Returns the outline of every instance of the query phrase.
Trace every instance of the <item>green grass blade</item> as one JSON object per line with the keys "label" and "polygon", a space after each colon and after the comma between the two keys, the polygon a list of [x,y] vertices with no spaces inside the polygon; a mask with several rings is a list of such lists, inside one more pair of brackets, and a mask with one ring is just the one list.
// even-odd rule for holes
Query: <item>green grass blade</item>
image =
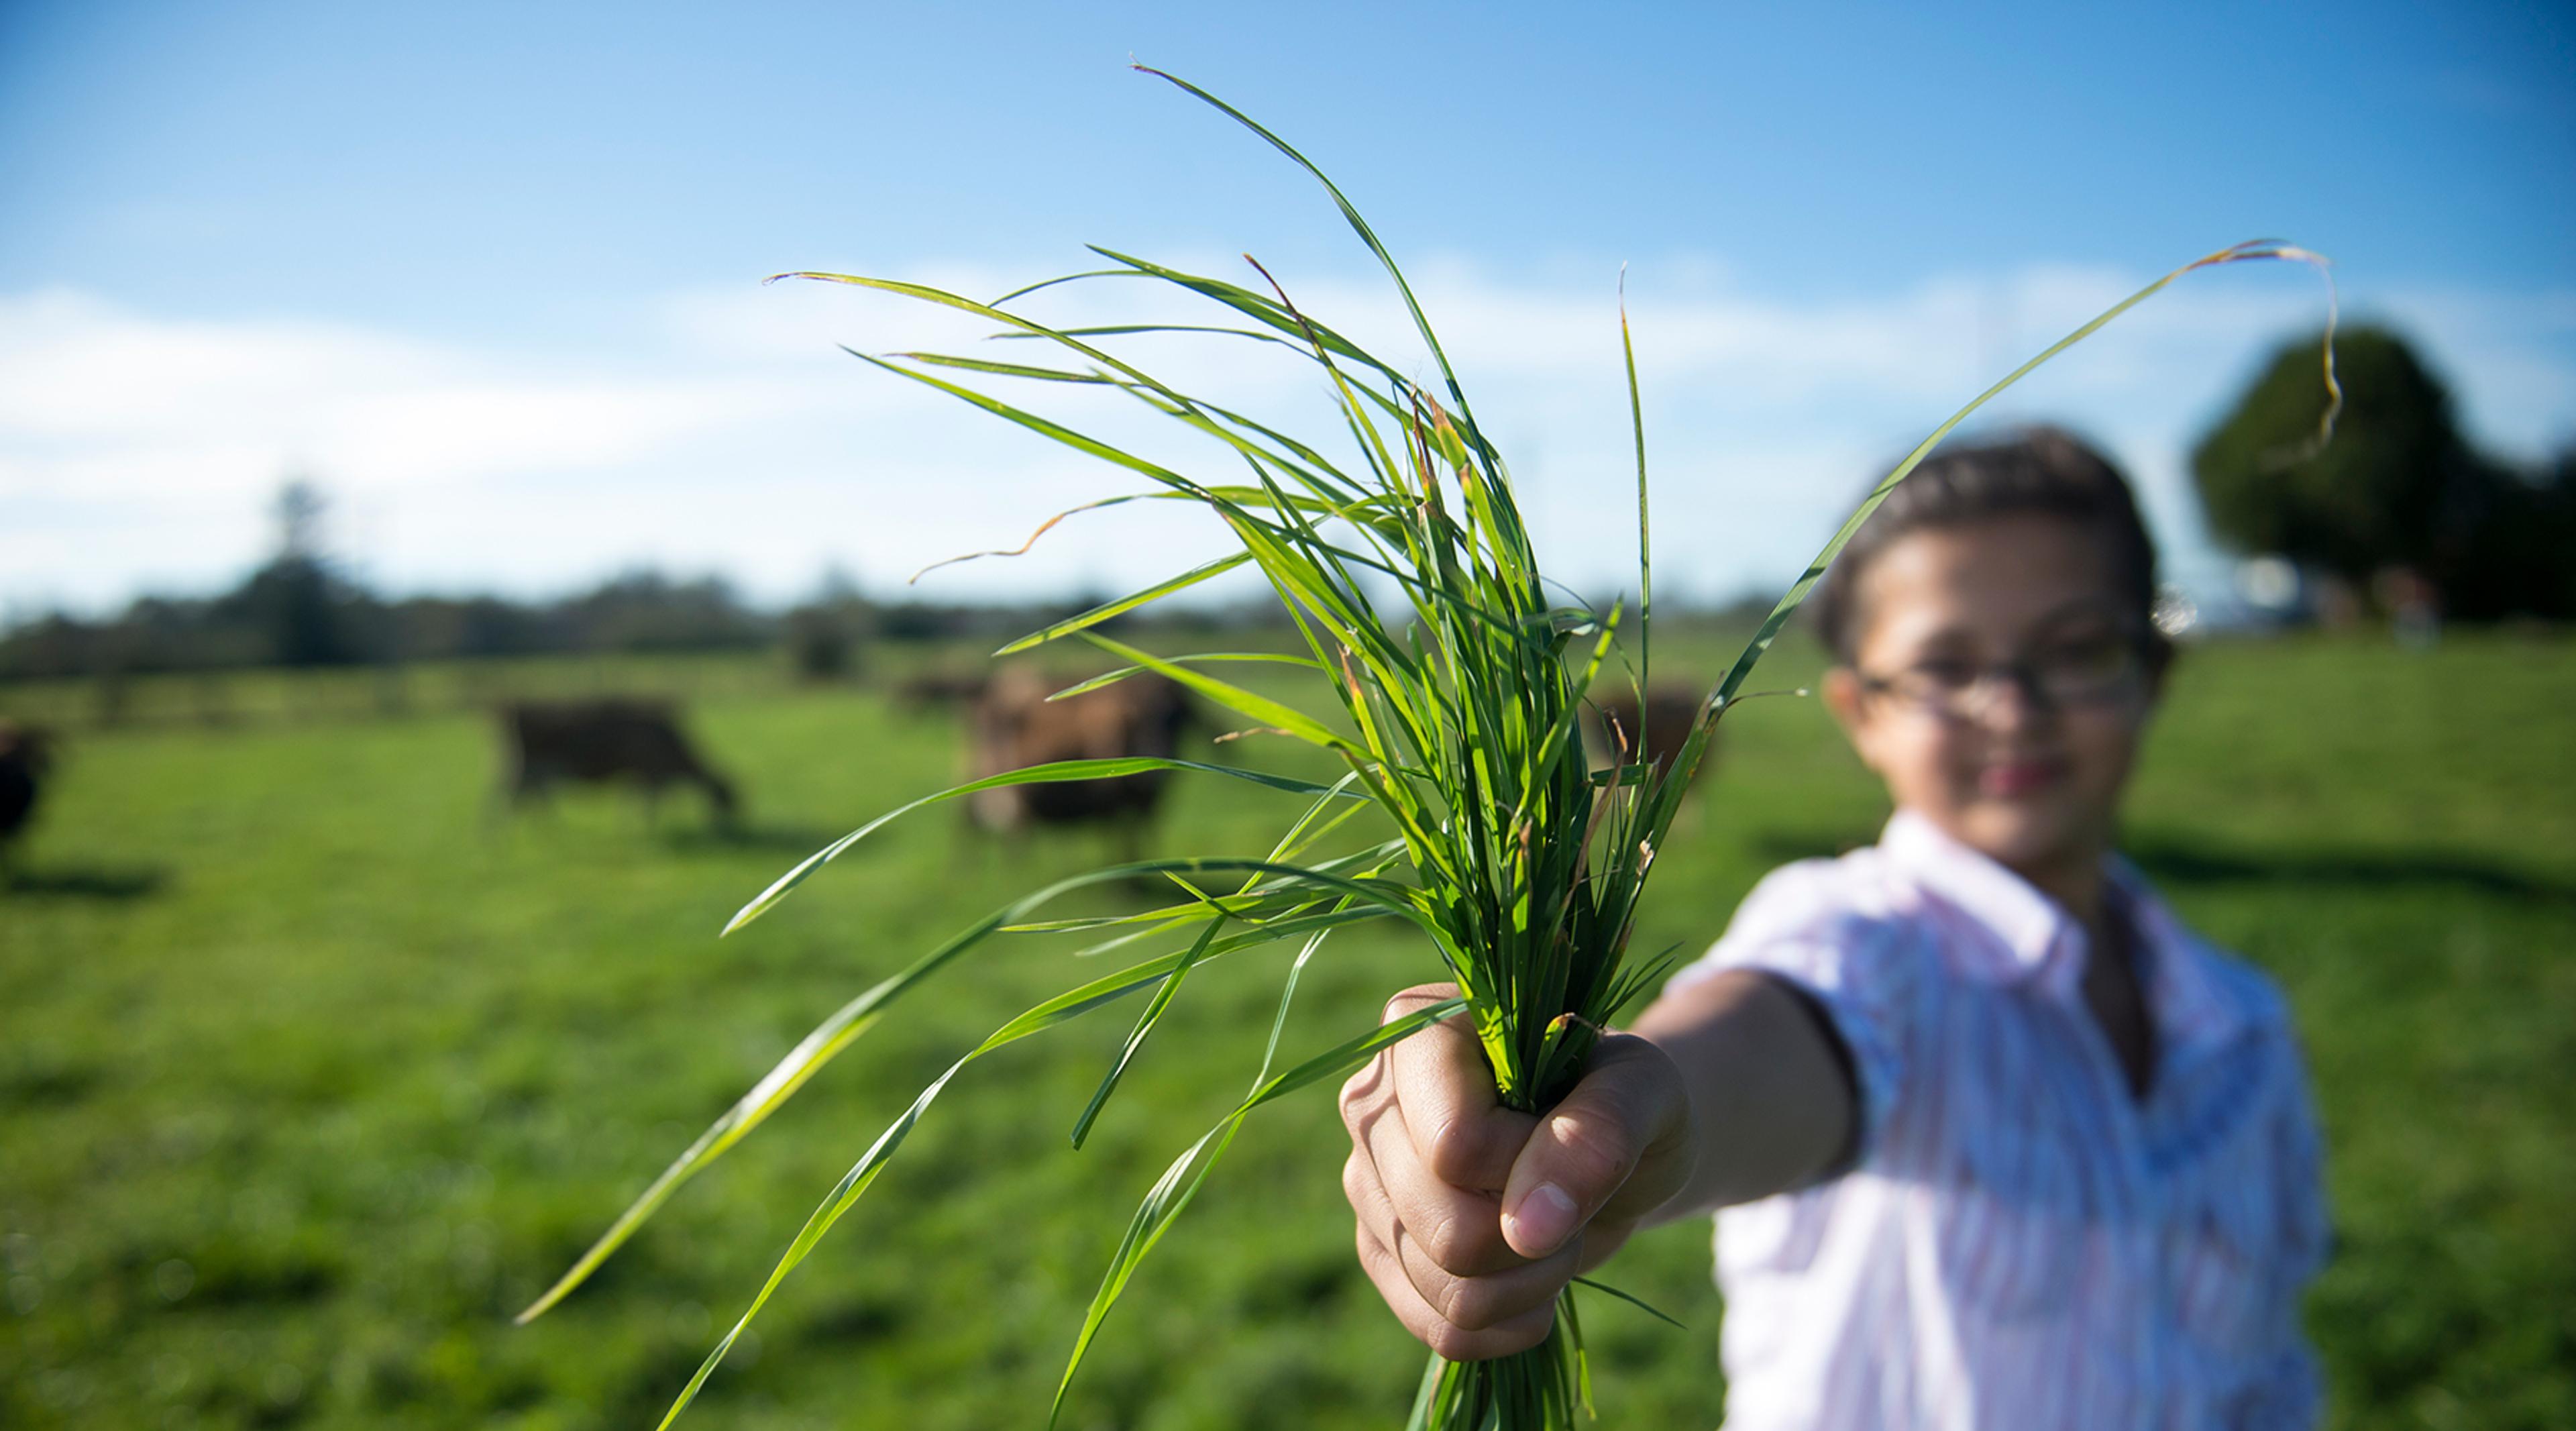
{"label": "green grass blade", "polygon": [[1139,591],[1105,603],[1014,640],[993,653],[996,657],[1010,655],[1088,628],[1169,595],[1238,568],[1252,560],[1249,552],[1238,552],[1211,561]]}
{"label": "green grass blade", "polygon": [[[1321,670],[1320,665],[1311,658],[1287,654],[1248,652],[1217,652],[1182,655],[1163,658],[1173,663],[1216,662],[1244,662],[1288,665]],[[1050,694],[1046,699],[1051,702],[1064,700],[1106,687],[1145,672],[1147,668],[1130,664],[1090,678]]]}
{"label": "green grass blade", "polygon": [[1400,294],[1420,336],[1442,372],[1447,388],[1463,417],[1469,408],[1454,372],[1428,320],[1398,265],[1350,200],[1321,169],[1291,145],[1247,115],[1186,81],[1140,64],[1134,68],[1166,80],[1222,112],[1256,134],[1315,178],[1332,198],[1349,225],[1382,264]]}
{"label": "green grass blade", "polygon": [[[694,1374],[660,1424],[667,1429],[686,1407],[791,1271],[808,1256],[826,1232],[863,1196],[947,1084],[968,1065],[993,1050],[1092,1011],[1153,982],[1164,981],[1185,964],[1292,937],[1320,926],[1324,930],[1349,919],[1338,911],[1304,927],[1282,924],[1140,964],[1049,999],[1009,1021],[942,1073],[876,1141],[818,1206],[748,1307]],[[1146,862],[1094,871],[1063,880],[996,910],[870,993],[877,1009],[1020,915],[1071,890],[1128,877],[1141,868],[1194,862]],[[1243,1104],[1237,1115],[1291,1087],[1283,1076]],[[559,1292],[522,1317],[523,1321],[559,1298]],[[1229,869],[1258,862],[1223,862]]]}
{"label": "green grass blade", "polygon": [[[990,375],[1032,380],[1089,385],[1125,385],[1127,381],[1099,371],[1072,371],[916,350],[906,350],[883,355],[909,361]],[[1033,338],[1039,335],[1013,333],[998,336],[1024,338]]]}
{"label": "green grass blade", "polygon": [[1353,744],[1312,717],[1282,703],[1092,632],[1085,632],[1086,639],[1114,655],[1176,681],[1223,706],[1264,725],[1284,730],[1297,738],[1327,749],[1357,751]]}
{"label": "green grass blade", "polygon": [[1121,1050],[1076,1121],[1070,1140],[1077,1150],[1082,1147],[1094,1122],[1180,988],[1189,971],[1204,958],[1225,922],[1221,914],[1211,920],[1193,944],[1164,978],[1122,1045]]}
{"label": "green grass blade", "polygon": [[1464,1009],[1466,1001],[1455,999],[1421,1009],[1337,1046],[1263,1082],[1220,1123],[1173,1162],[1149,1192],[1130,1225],[1094,1297],[1057,1390],[1048,1425],[1051,1431],[1060,1419],[1067,1393],[1099,1330],[1138,1267],[1194,1197],[1249,1114],[1268,1101],[1326,1078],[1344,1075],[1421,1028]]}
{"label": "green grass blade", "polygon": [[[1220,279],[1185,272],[1092,244],[1093,251],[1134,268],[1139,275],[1159,279],[1217,301],[1277,331],[1288,344],[1311,359],[1313,346],[1320,345],[1330,354],[1367,366],[1400,393],[1411,391],[1412,383],[1398,368],[1379,359],[1329,327],[1303,315],[1294,315],[1275,298]],[[1404,407],[1368,391],[1369,398],[1391,417],[1403,418]]]}
{"label": "green grass blade", "polygon": [[1621,275],[1620,322],[1624,367],[1631,412],[1637,470],[1638,552],[1640,586],[1638,683],[1640,690],[1638,740],[1643,747],[1646,702],[1643,695],[1650,683],[1651,635],[1651,539],[1647,450],[1642,413],[1642,402],[1631,333],[1624,302],[1624,264]]}
{"label": "green grass blade", "polygon": [[913,811],[985,790],[1017,785],[1112,778],[1160,770],[1200,772],[1221,775],[1285,792],[1315,796],[1334,788],[1315,782],[1222,765],[1158,757],[1130,756],[1045,763],[974,780],[922,797],[877,817],[799,862],[733,915],[719,935],[728,935],[770,910],[807,877],[880,828]]}
{"label": "green grass blade", "polygon": [[759,1125],[830,1060],[866,1031],[887,995],[888,980],[851,1001],[814,1030],[679,1155],[552,1286],[514,1318],[522,1326],[540,1316],[578,1287],[685,1183]]}
{"label": "green grass blade", "polygon": [[[1332,931],[1326,927],[1312,934],[1293,961],[1284,982],[1281,996],[1260,1064],[1253,1081],[1255,1090],[1270,1076],[1303,973]],[[1334,913],[1345,912],[1346,903]]]}
{"label": "green grass blade", "polygon": [[1126,468],[1194,496],[1202,495],[1196,485],[1180,474],[1092,438],[1039,415],[977,391],[875,356],[845,348],[851,355],[880,368],[947,393],[981,409],[1093,457]]}
{"label": "green grass blade", "polygon": [[621,1245],[684,1183],[762,1123],[829,1061],[870,1028],[884,1008],[983,937],[1056,894],[1099,878],[1087,875],[1052,887],[956,937],[849,1001],[807,1035],[689,1147],[640,1195],[564,1275],[515,1319],[522,1325],[543,1314],[588,1278]]}
{"label": "green grass blade", "polygon": [[1430,1356],[1418,1385],[1416,1397],[1406,1423],[1406,1431],[1427,1431],[1434,1424],[1432,1419],[1437,1394],[1447,1375],[1448,1363],[1435,1353]]}
{"label": "green grass blade", "polygon": [[1623,1302],[1676,1329],[1689,1330],[1686,1324],[1632,1294],[1584,1276],[1578,1276],[1573,1279],[1573,1284]]}
{"label": "green grass blade", "polygon": [[688,1381],[656,1429],[666,1431],[696,1398],[704,1384],[792,1270],[802,1262],[838,1218],[865,1193],[936,1097],[975,1056],[971,1054],[948,1067],[880,1137],[806,1222],[753,1300]]}

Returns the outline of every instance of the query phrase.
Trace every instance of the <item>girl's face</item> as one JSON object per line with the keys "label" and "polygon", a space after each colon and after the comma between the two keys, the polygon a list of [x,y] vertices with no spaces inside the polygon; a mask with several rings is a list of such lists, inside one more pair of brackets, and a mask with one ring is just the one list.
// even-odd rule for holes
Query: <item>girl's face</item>
{"label": "girl's face", "polygon": [[1928,818],[1953,837],[2049,889],[2061,874],[2091,870],[2111,844],[2119,797],[2159,690],[2136,613],[2117,591],[2105,542],[2079,524],[2048,514],[2023,513],[1910,532],[1876,553],[1858,579],[1854,665],[1829,673],[1824,694],[1864,761],[1885,781],[1895,803]]}

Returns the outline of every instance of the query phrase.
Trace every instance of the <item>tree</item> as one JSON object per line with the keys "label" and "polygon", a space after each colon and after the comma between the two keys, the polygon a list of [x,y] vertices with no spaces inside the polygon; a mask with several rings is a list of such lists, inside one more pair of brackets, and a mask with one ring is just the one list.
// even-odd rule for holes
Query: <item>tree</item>
{"label": "tree", "polygon": [[2576,447],[2570,447],[2545,466],[2521,473],[2495,463],[2482,463],[2455,516],[2459,535],[2435,572],[2449,615],[2475,620],[2522,615],[2561,619],[2576,617]]}
{"label": "tree", "polygon": [[363,595],[341,577],[322,553],[321,519],[327,503],[319,489],[307,479],[290,478],[282,487],[272,509],[278,525],[278,554],[234,591],[214,602],[214,616],[242,621],[266,635],[270,659],[287,666],[350,664],[364,657],[358,610]]}
{"label": "tree", "polygon": [[2212,529],[2220,538],[2248,552],[2277,553],[2323,568],[2360,587],[2380,568],[2404,564],[2432,574],[2456,564],[2490,476],[2456,429],[2449,394],[2400,336],[2384,328],[2362,327],[2337,337],[2334,360],[2345,401],[2331,441],[2318,447],[2314,438],[2328,402],[2320,359],[2321,335],[2297,339],[2280,350],[2226,418],[2202,440],[2193,455],[2193,473]]}
{"label": "tree", "polygon": [[812,599],[788,612],[784,622],[790,660],[800,678],[814,683],[855,679],[862,667],[861,651],[875,624],[874,611],[845,569],[835,564],[827,569]]}

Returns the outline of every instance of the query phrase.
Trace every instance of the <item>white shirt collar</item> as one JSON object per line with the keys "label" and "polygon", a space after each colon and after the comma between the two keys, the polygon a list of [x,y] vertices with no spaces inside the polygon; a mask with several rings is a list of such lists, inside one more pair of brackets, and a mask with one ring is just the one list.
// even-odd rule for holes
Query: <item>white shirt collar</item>
{"label": "white shirt collar", "polygon": [[1987,971],[2001,980],[2015,981],[2037,975],[2068,936],[2081,934],[2064,910],[2019,875],[1951,836],[1927,817],[1901,808],[1887,821],[1879,848],[1914,880],[1958,907],[1999,937],[2001,960]]}
{"label": "white shirt collar", "polygon": [[[1998,937],[1982,952],[1989,976],[2005,983],[2045,976],[2052,994],[2078,999],[2086,933],[2060,906],[2015,872],[1959,841],[1917,812],[1900,809],[1888,820],[1879,845],[1886,856],[1922,886],[1955,905]],[[2248,1013],[2229,993],[2213,960],[2128,861],[2114,854],[2106,857],[2105,875],[2127,908],[2145,966],[2150,1013],[2161,1044],[2170,1047],[2212,1044],[2228,1039],[2247,1021]]]}

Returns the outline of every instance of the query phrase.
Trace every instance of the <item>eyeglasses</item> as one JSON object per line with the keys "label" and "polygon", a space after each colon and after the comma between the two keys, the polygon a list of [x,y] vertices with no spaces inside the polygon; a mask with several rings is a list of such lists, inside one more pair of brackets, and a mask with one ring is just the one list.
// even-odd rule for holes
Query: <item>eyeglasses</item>
{"label": "eyeglasses", "polygon": [[1923,712],[1946,719],[1976,719],[1989,712],[2007,684],[2016,687],[2027,702],[2050,709],[2107,702],[2132,693],[2146,668],[2145,642],[2129,634],[2106,634],[2097,637],[2051,644],[2013,660],[1989,665],[1937,657],[1882,675],[1861,674],[1860,687],[1870,695],[1891,697]]}

